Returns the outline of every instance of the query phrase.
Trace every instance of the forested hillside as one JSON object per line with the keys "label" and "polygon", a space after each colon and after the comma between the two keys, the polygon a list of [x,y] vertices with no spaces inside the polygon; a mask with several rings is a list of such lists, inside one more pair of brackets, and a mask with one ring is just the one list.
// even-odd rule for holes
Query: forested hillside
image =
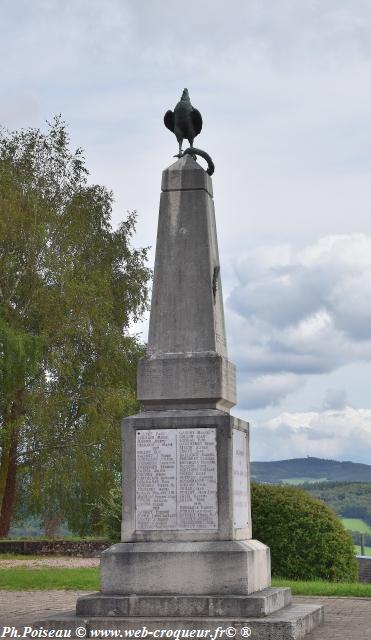
{"label": "forested hillside", "polygon": [[359,518],[371,525],[371,483],[340,483],[326,482],[315,484],[305,484],[300,487],[307,491],[314,497],[322,500],[336,512],[340,516],[347,518]]}
{"label": "forested hillside", "polygon": [[252,462],[251,472],[253,480],[257,482],[272,483],[293,483],[297,484],[312,481],[353,482],[371,482],[371,465],[356,463],[348,461],[343,462],[312,457],[266,462]]}

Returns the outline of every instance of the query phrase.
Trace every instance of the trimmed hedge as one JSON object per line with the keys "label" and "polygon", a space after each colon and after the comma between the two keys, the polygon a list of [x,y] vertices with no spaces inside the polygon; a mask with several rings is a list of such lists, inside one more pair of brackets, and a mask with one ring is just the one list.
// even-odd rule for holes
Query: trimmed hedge
{"label": "trimmed hedge", "polygon": [[358,567],[354,552],[353,541],[334,512],[322,502],[313,498],[301,489],[283,486],[265,485],[252,483],[252,511],[253,537],[269,546],[271,550],[272,568],[272,575],[289,579],[308,580],[321,579],[334,582],[352,582],[358,580]]}

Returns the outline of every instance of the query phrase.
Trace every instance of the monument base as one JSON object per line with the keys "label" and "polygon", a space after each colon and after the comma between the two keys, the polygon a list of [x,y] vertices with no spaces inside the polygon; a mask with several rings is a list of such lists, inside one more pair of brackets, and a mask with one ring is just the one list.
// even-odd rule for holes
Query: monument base
{"label": "monument base", "polygon": [[255,540],[235,541],[119,543],[103,552],[101,559],[101,592],[79,597],[74,612],[60,614],[34,624],[34,629],[60,630],[71,633],[70,637],[106,637],[171,638],[178,640],[193,638],[222,639],[229,637],[243,638],[251,637],[257,640],[299,640],[324,621],[323,606],[292,604],[291,590],[287,588],[270,588],[269,548]]}
{"label": "monument base", "polygon": [[296,604],[287,606],[281,610],[262,617],[242,616],[224,617],[185,617],[158,616],[138,617],[121,617],[114,614],[102,617],[78,616],[72,612],[55,616],[34,625],[34,629],[61,630],[71,632],[70,638],[93,637],[107,637],[172,638],[179,640],[194,638],[206,638],[210,640],[216,640],[233,637],[239,640],[243,638],[250,637],[255,640],[299,640],[323,622],[323,606]]}
{"label": "monument base", "polygon": [[103,552],[101,559],[101,590],[102,594],[143,595],[201,595],[206,594],[219,595],[246,595],[270,587],[270,554],[267,546],[257,540],[228,540],[226,541],[192,542],[152,542],[118,543]]}
{"label": "monument base", "polygon": [[105,595],[100,592],[78,597],[76,605],[76,615],[81,616],[90,616],[103,617],[110,616],[147,618],[152,616],[158,618],[189,617],[193,618],[204,617],[258,617],[266,616],[292,604],[291,588],[269,588],[246,596],[219,596],[205,595],[183,596],[145,596],[133,595],[129,596]]}

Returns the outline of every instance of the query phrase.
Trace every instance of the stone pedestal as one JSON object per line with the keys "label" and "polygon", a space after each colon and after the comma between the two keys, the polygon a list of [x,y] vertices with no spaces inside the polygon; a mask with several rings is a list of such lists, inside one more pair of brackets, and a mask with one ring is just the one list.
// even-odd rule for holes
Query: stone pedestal
{"label": "stone pedestal", "polygon": [[123,423],[123,458],[124,464],[122,542],[178,542],[186,542],[246,540],[251,538],[251,513],[249,483],[250,474],[249,453],[249,432],[247,423],[221,411],[211,410],[184,410],[150,411],[126,418]]}
{"label": "stone pedestal", "polygon": [[123,458],[124,464],[122,544],[115,545],[103,553],[101,563],[101,593],[176,595],[226,594],[246,595],[270,586],[270,560],[269,549],[261,543],[251,539],[251,516],[249,482],[249,436],[247,423],[215,409],[205,410],[189,410],[148,411],[125,419],[123,423]]}
{"label": "stone pedestal", "polygon": [[301,638],[323,619],[321,606],[292,606],[290,590],[270,588],[270,555],[268,547],[252,538],[250,494],[249,425],[245,422],[229,415],[229,411],[236,401],[235,367],[228,359],[211,178],[190,156],[186,154],[163,173],[147,355],[140,363],[138,370],[138,396],[144,411],[123,420],[123,516],[121,541],[104,552],[101,559],[101,592],[78,599],[76,613],[46,623],[55,628],[83,627],[88,632],[99,629],[143,631],[168,633],[180,630],[205,630],[204,638],[220,629],[228,636],[247,637],[246,627],[253,638],[283,640]]}
{"label": "stone pedestal", "polygon": [[139,595],[195,596],[214,595],[220,596],[227,595],[247,595],[265,588],[270,584],[269,565],[269,552],[266,546],[255,540],[248,541],[196,542],[161,542],[121,543],[115,545],[103,553],[101,565],[101,590],[102,594]]}

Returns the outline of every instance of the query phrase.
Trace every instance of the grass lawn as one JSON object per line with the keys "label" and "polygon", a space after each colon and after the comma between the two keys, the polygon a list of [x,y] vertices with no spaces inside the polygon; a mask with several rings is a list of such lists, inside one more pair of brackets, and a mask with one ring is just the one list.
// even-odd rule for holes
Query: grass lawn
{"label": "grass lawn", "polygon": [[371,584],[359,583],[332,583],[318,580],[309,582],[303,581],[296,581],[277,578],[272,578],[272,586],[279,587],[287,586],[291,588],[294,595],[323,596],[348,597],[360,597],[371,598]]}
{"label": "grass lawn", "polygon": [[345,528],[351,531],[371,534],[371,527],[365,522],[361,519],[349,518],[341,518],[342,522]]}
{"label": "grass lawn", "polygon": [[73,589],[95,591],[99,590],[99,568],[48,568],[42,569],[12,568],[10,569],[0,569],[0,589],[13,590],[26,590],[39,589],[43,590],[62,589]]}
{"label": "grass lawn", "polygon": [[[0,589],[20,591],[36,589],[46,590],[59,589],[68,589],[94,591],[99,590],[99,568],[67,569],[63,568],[31,569],[23,569],[13,568],[11,569],[0,569]],[[322,581],[304,582],[276,578],[272,580],[272,585],[277,587],[284,586],[291,587],[294,595],[308,595],[350,597],[364,597],[371,598],[371,584],[351,583],[330,583]]]}

